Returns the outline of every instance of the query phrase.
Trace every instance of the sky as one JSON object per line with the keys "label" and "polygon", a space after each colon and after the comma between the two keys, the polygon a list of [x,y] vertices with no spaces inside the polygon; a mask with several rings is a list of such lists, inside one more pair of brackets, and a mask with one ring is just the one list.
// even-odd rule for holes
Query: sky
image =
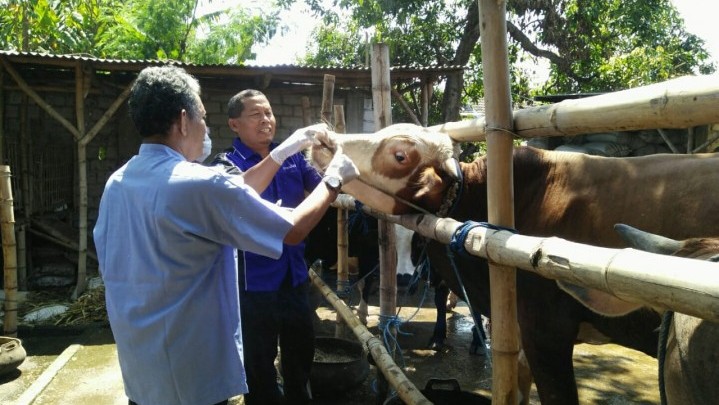
{"label": "sky", "polygon": [[[248,62],[253,64],[262,65],[290,64],[295,63],[298,56],[304,55],[307,41],[312,30],[318,23],[311,15],[307,7],[302,0],[298,0],[290,11],[281,13],[282,20],[288,27],[288,31],[284,35],[273,38],[269,45],[258,46],[253,50],[257,55],[256,59]],[[685,21],[685,26],[687,31],[705,40],[705,46],[715,64],[719,65],[719,31],[716,27],[716,15],[708,10],[708,5],[715,0],[671,0]],[[202,9],[216,9],[240,4],[250,7],[264,8],[267,0],[203,0],[201,5]]]}

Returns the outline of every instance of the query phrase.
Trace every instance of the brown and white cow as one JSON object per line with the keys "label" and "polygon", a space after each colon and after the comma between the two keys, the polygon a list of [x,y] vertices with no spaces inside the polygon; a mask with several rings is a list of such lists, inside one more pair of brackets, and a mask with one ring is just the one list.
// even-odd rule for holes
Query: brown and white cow
{"label": "brown and white cow", "polygon": [[[719,160],[715,154],[687,155],[656,155],[627,158],[609,158],[520,147],[515,149],[513,160],[515,227],[521,234],[536,236],[556,236],[576,242],[606,247],[622,247],[623,242],[613,229],[614,223],[627,223],[642,229],[680,239],[699,234],[713,234],[719,229]],[[344,186],[343,190],[369,206],[386,213],[403,214],[423,210],[448,216],[460,221],[487,221],[487,170],[486,157],[456,166],[451,162],[457,151],[456,146],[447,135],[409,124],[396,124],[374,134],[329,136],[313,147],[311,155],[315,165],[324,169],[338,148],[342,149],[359,167],[360,179]],[[521,270],[517,275],[518,314],[522,344],[542,403],[578,404],[572,361],[573,345],[582,341],[620,344],[655,356],[660,318],[656,312],[614,299],[613,303],[627,304],[608,317],[580,303],[574,296],[589,296],[596,304],[599,298],[612,298],[606,294],[560,288],[559,283]],[[485,316],[489,316],[489,280],[486,262],[457,257],[459,272],[473,307]],[[455,292],[460,289],[443,245],[433,242],[429,248],[431,264]],[[603,310],[614,310],[610,305]]]}
{"label": "brown and white cow", "polygon": [[[719,324],[684,314],[667,312],[662,325],[662,334],[666,336],[662,343],[665,348],[665,355],[660,357],[660,389],[663,387],[666,404],[697,405],[716,404],[719,394]],[[719,260],[719,237],[692,238],[679,241],[639,230],[623,224],[617,224],[615,228],[630,246],[647,252],[690,258],[715,261]]]}

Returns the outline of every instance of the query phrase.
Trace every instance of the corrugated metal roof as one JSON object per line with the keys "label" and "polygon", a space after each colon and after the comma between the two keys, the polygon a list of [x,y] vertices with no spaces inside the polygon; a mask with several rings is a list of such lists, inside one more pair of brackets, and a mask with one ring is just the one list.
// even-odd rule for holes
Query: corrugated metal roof
{"label": "corrugated metal roof", "polygon": [[[320,66],[285,64],[271,65],[233,64],[199,64],[169,60],[150,60],[104,59],[82,54],[56,54],[0,50],[0,56],[13,63],[30,64],[59,67],[64,68],[74,67],[79,63],[91,64],[95,70],[137,72],[149,65],[173,65],[183,67],[194,75],[205,76],[271,76],[272,80],[309,83],[322,83],[324,74],[333,74],[337,84],[342,85],[367,86],[371,81],[371,68],[363,66],[353,66],[349,67],[335,66]],[[419,78],[435,78],[463,70],[463,66],[450,66],[432,65],[428,66],[408,65],[390,67],[390,73],[393,80],[403,80]]]}

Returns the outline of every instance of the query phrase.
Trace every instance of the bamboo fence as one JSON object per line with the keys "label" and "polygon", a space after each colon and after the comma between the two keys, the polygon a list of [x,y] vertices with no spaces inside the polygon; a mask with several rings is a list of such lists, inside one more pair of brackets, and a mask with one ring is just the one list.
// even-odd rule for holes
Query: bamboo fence
{"label": "bamboo fence", "polygon": [[[626,301],[634,302],[660,309],[672,310],[719,323],[719,263],[649,253],[629,248],[621,249],[605,248],[577,243],[554,237],[535,237],[478,227],[469,232],[463,247],[471,254],[505,266],[515,267],[538,274],[544,277],[606,292]],[[447,245],[456,231],[463,224],[451,218],[439,218],[429,214],[389,215],[364,206],[362,210],[366,213],[390,222],[396,223]],[[354,198],[342,194],[332,206],[352,209],[355,205]]]}
{"label": "bamboo fence", "polygon": [[[499,225],[514,228],[513,180],[512,160],[513,150],[513,123],[509,75],[509,67],[506,34],[506,2],[493,0],[480,0],[479,5],[480,36],[483,59],[483,79],[486,103],[485,108],[487,127],[487,171],[492,174],[487,179],[488,222]],[[517,314],[516,268],[489,261],[490,295],[493,319],[491,333],[492,347],[492,397],[494,403],[505,404],[518,404],[518,363],[520,348]]]}

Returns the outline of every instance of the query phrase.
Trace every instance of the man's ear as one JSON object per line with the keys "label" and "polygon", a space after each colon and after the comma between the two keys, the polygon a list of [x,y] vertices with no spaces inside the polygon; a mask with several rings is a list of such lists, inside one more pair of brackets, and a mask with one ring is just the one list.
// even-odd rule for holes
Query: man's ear
{"label": "man's ear", "polygon": [[236,129],[237,123],[235,119],[233,118],[228,118],[228,125],[231,130],[236,133],[237,132]]}
{"label": "man's ear", "polygon": [[183,108],[180,115],[179,125],[180,123],[179,128],[183,137],[188,135],[188,128],[187,128],[189,121],[189,117],[187,111]]}

